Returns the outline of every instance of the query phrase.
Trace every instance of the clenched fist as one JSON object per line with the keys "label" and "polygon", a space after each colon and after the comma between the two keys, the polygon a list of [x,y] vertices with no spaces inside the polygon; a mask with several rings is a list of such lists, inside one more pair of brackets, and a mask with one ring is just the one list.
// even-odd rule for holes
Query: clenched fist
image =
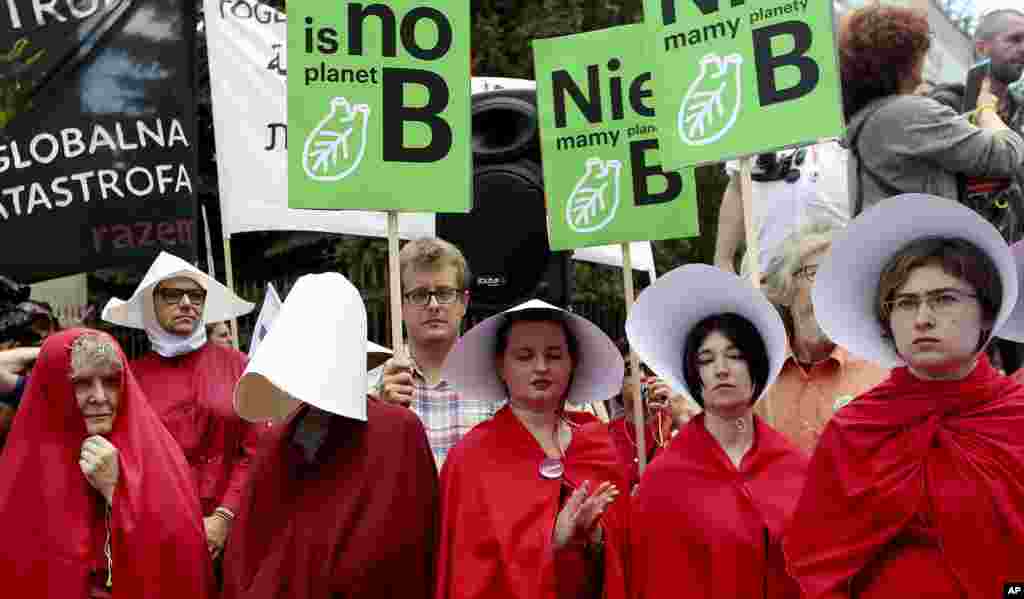
{"label": "clenched fist", "polygon": [[411,404],[414,390],[411,363],[408,359],[401,355],[397,355],[384,363],[380,390],[380,400],[407,407]]}
{"label": "clenched fist", "polygon": [[102,436],[94,435],[85,439],[81,449],[79,463],[81,470],[92,487],[101,493],[110,505],[112,503],[112,499],[119,477],[119,458],[117,448]]}

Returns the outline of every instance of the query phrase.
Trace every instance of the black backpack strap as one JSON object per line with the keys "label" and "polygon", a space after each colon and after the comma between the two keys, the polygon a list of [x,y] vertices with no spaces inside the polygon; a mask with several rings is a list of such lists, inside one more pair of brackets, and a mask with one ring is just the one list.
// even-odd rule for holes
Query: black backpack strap
{"label": "black backpack strap", "polygon": [[857,195],[851,214],[851,218],[857,217],[863,208],[863,173],[866,172],[882,190],[886,194],[890,196],[902,194],[903,191],[892,185],[872,169],[866,165],[859,151],[859,143],[861,134],[867,126],[869,120],[873,117],[883,108],[899,97],[898,96],[889,98],[875,106],[864,118],[861,125],[849,140],[849,149],[857,161]]}

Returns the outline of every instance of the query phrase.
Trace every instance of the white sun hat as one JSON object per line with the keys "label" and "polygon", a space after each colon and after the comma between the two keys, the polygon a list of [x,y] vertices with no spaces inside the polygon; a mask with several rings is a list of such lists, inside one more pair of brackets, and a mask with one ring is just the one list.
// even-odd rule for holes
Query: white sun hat
{"label": "white sun hat", "polygon": [[343,276],[337,273],[303,275],[295,283],[281,306],[280,311],[235,388],[234,403],[237,414],[247,421],[283,420],[302,402],[339,416],[366,421],[367,370],[386,361],[392,352],[367,340],[367,317],[364,304],[358,290]]}
{"label": "white sun hat", "polygon": [[186,277],[194,281],[208,293],[203,308],[203,323],[230,320],[254,310],[255,305],[242,299],[229,289],[191,264],[172,254],[162,251],[149,268],[142,281],[128,300],[111,298],[102,311],[102,319],[117,325],[139,329],[147,329],[147,323],[152,323],[155,317],[155,308],[153,302],[153,290],[161,282],[171,278]]}
{"label": "white sun hat", "polygon": [[833,242],[829,254],[819,267],[812,292],[812,300],[816,318],[823,332],[833,341],[859,357],[876,362],[887,369],[906,365],[890,340],[883,338],[883,330],[877,320],[875,304],[881,272],[890,259],[913,240],[934,237],[959,238],[972,243],[992,259],[999,273],[1003,289],[1002,304],[994,322],[993,335],[1000,333],[1018,300],[1018,271],[1009,247],[996,229],[974,211],[952,200],[926,194],[905,194],[885,199],[856,218]]}
{"label": "white sun hat", "polygon": [[[996,336],[1019,343],[1024,343],[1024,307],[1021,300],[1024,299],[1018,292],[1018,300],[1005,324],[998,332]],[[1010,247],[1011,252],[1017,266],[1018,282],[1024,281],[1024,241],[1019,241]]]}
{"label": "white sun hat", "polygon": [[484,320],[462,336],[449,354],[442,368],[443,377],[451,381],[461,396],[482,400],[501,401],[507,399],[506,391],[497,374],[495,350],[498,330],[509,314],[527,310],[546,310],[563,314],[577,342],[579,361],[575,364],[573,377],[566,401],[574,405],[583,405],[612,398],[621,391],[624,372],[624,362],[616,345],[600,328],[586,319],[540,300],[531,300]]}
{"label": "white sun hat", "polygon": [[776,309],[761,292],[736,275],[706,264],[691,264],[679,267],[658,279],[640,294],[627,319],[626,332],[630,347],[648,367],[675,389],[695,398],[699,381],[687,381],[683,361],[686,338],[697,324],[708,317],[720,314],[735,313],[749,320],[761,335],[769,359],[769,377],[755,400],[760,399],[778,376],[787,356],[787,337],[784,325]]}

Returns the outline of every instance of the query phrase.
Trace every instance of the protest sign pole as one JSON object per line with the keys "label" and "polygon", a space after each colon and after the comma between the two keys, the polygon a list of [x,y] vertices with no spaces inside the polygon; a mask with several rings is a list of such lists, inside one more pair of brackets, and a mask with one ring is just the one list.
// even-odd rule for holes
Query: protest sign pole
{"label": "protest sign pole", "polygon": [[389,291],[391,315],[391,334],[392,350],[396,357],[400,355],[402,344],[402,313],[401,290],[401,278],[399,256],[399,244],[398,211],[391,210],[387,212],[388,223],[387,227],[388,241],[389,275]]}
{"label": "protest sign pole", "polygon": [[[631,350],[628,357],[630,368],[630,386],[637,391],[633,405],[633,417],[636,439],[636,446],[639,468],[641,475],[646,466],[646,442],[643,398],[640,389],[641,378],[638,358],[635,352]],[[623,259],[623,269],[625,302],[627,317],[635,299],[632,268],[631,249],[629,241],[621,244]]]}
{"label": "protest sign pole", "polygon": [[756,225],[753,214],[752,180],[751,176],[754,158],[748,155],[740,160],[740,191],[744,215],[747,257],[751,282],[756,289],[760,289],[761,277],[759,261],[759,255],[760,251],[758,242]]}
{"label": "protest sign pole", "polygon": [[[232,256],[231,247],[230,234],[224,234],[223,237],[225,260],[225,267],[226,285],[233,293],[235,291],[233,276]],[[237,323],[237,318],[233,317],[231,321],[232,333],[232,344],[235,350],[239,350],[239,334]]]}
{"label": "protest sign pole", "polygon": [[206,247],[207,261],[207,270],[210,277],[216,279],[215,266],[212,251],[212,240],[208,218],[208,214],[206,209],[205,204],[200,204],[204,228],[204,234]]}
{"label": "protest sign pole", "polygon": [[[761,270],[759,262],[760,251],[756,225],[754,218],[752,187],[752,172],[754,157],[749,156],[741,159],[740,164],[740,190],[744,216],[747,253],[747,260],[751,282],[755,289],[761,289]],[[774,425],[774,407],[769,397],[764,397],[758,404],[756,411],[768,424]]]}

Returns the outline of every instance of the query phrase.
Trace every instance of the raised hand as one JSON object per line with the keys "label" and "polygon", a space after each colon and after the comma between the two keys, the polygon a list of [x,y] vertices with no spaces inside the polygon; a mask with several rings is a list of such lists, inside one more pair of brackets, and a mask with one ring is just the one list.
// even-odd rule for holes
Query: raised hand
{"label": "raised hand", "polygon": [[594,492],[590,493],[591,485],[590,481],[585,481],[569,497],[558,516],[555,527],[553,541],[555,550],[565,549],[569,545],[588,541],[599,542],[602,534],[599,524],[600,517],[619,494],[618,489],[610,482],[602,482]]}
{"label": "raised hand", "polygon": [[113,495],[119,478],[119,457],[117,448],[103,437],[96,434],[85,439],[81,448],[79,463],[81,470],[92,487],[101,493],[109,504],[112,504]]}
{"label": "raised hand", "polygon": [[380,400],[407,407],[411,404],[414,392],[411,363],[405,356],[397,355],[385,363],[383,367],[382,381],[380,389]]}

